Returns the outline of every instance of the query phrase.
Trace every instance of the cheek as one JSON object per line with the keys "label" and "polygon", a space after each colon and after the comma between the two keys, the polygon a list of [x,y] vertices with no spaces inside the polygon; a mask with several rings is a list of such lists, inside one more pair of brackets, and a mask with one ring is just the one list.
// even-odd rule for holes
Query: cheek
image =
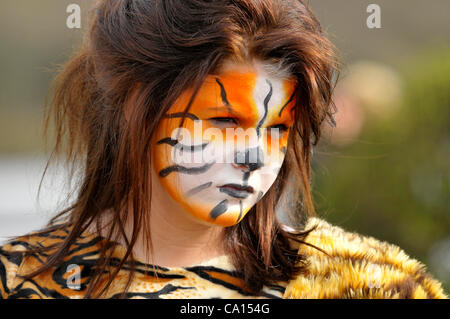
{"label": "cheek", "polygon": [[266,129],[263,140],[263,146],[264,154],[266,158],[265,162],[265,166],[276,167],[281,167],[285,156],[288,143],[289,134],[289,130],[278,136],[277,135],[271,136]]}
{"label": "cheek", "polygon": [[178,164],[174,159],[174,148],[169,141],[172,137],[172,131],[179,125],[178,121],[172,120],[163,120],[156,130],[152,143],[152,153],[153,169],[156,176],[159,180],[163,188],[177,201],[183,200],[180,186],[182,181],[178,178],[181,176],[175,172],[177,171],[172,169]]}
{"label": "cheek", "polygon": [[255,172],[258,176],[259,181],[260,189],[263,193],[266,193],[274,183],[278,176],[281,168],[284,161],[284,153],[279,152],[277,156],[272,156],[267,159],[264,167],[262,167],[259,171]]}
{"label": "cheek", "polygon": [[[165,142],[160,142],[172,138],[176,137],[172,135],[173,131],[178,132],[179,121],[169,121],[157,127],[155,137],[152,142],[152,156],[154,171],[162,186],[171,196],[174,200],[180,203],[184,203],[188,202],[192,204],[209,201],[210,191],[202,192],[193,196],[186,196],[190,191],[202,185],[211,184],[218,180],[227,178],[221,170],[222,166],[214,164],[219,160],[213,156],[220,153],[217,151],[218,145],[223,145],[213,138],[195,138],[193,121],[186,121],[182,128],[190,133],[185,136],[181,134],[175,147]],[[192,152],[185,149],[181,152],[180,146],[202,145],[201,141],[209,143],[204,149],[200,148],[196,151]],[[203,120],[202,128],[208,128]],[[200,132],[201,137],[204,136],[204,130]],[[193,173],[186,173],[190,169]]]}
{"label": "cheek", "polygon": [[160,178],[160,173],[163,169],[168,167],[173,164],[171,156],[171,147],[167,144],[163,142],[171,137],[169,129],[168,129],[163,121],[158,127],[153,138],[152,143],[152,159],[155,173]]}
{"label": "cheek", "polygon": [[176,177],[176,175],[172,173],[167,175],[163,174],[165,170],[174,164],[170,161],[170,155],[168,151],[167,153],[167,148],[163,146],[158,145],[153,148],[153,156],[152,156],[154,172],[157,178],[160,182],[162,187],[176,200],[181,200],[180,193],[177,186],[176,186],[179,182]]}

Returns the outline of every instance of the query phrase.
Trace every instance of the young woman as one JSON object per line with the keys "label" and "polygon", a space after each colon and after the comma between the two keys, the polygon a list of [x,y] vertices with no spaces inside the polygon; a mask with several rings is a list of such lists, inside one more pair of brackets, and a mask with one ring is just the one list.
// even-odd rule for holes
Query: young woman
{"label": "young woman", "polygon": [[[308,6],[299,0],[236,0],[222,1],[180,0],[167,1],[101,0],[96,4],[89,33],[80,52],[68,62],[56,79],[53,99],[47,114],[47,126],[53,118],[56,129],[55,155],[63,157],[79,180],[76,200],[54,218],[46,229],[13,239],[0,249],[0,296],[5,298],[290,298],[446,298],[439,283],[429,276],[421,263],[410,258],[398,247],[340,229],[312,216],[313,206],[310,191],[310,157],[312,146],[319,140],[321,123],[332,118],[332,93],[337,72],[334,50]],[[283,226],[275,216],[281,206],[294,222],[292,227]],[[292,198],[290,205],[280,206],[280,198]]]}

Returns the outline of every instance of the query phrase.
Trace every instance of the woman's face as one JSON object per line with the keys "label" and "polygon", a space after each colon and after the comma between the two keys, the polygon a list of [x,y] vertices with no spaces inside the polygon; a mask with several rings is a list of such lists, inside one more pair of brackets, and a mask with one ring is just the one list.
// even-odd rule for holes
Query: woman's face
{"label": "woman's face", "polygon": [[194,100],[182,126],[180,126],[184,110],[192,94],[192,90],[185,91],[171,107],[158,126],[153,143],[153,166],[161,184],[174,200],[181,204],[187,212],[202,221],[223,226],[230,226],[240,222],[253,205],[263,197],[275,180],[283,162],[286,151],[289,129],[293,122],[293,99],[296,83],[293,79],[279,77],[267,74],[262,65],[257,63],[250,66],[229,63],[219,75],[211,75],[207,77]]}

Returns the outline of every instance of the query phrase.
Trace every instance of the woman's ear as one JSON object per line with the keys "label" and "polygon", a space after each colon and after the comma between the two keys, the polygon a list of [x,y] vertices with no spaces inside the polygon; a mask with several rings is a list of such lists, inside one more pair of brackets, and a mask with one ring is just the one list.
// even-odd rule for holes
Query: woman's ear
{"label": "woman's ear", "polygon": [[138,84],[137,82],[129,95],[129,96],[125,102],[123,112],[124,110],[124,116],[126,121],[129,122],[132,113],[137,101],[141,87],[141,83],[139,81]]}

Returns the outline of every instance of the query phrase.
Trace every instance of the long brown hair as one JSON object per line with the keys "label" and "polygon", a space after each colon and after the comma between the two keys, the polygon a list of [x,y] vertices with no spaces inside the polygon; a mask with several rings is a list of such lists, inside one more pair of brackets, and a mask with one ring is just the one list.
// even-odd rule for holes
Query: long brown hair
{"label": "long brown hair", "polygon": [[[110,255],[105,247],[101,252],[96,272],[92,275],[85,297],[99,297],[111,284],[115,276],[127,260],[133,261],[132,249],[141,230],[149,241],[148,226],[151,190],[150,167],[151,138],[160,120],[180,94],[188,88],[195,89],[187,110],[206,76],[219,70],[222,62],[229,58],[244,61],[256,58],[288,70],[298,81],[295,110],[295,124],[291,132],[286,156],[278,177],[270,189],[239,224],[225,228],[225,243],[236,271],[240,273],[251,291],[259,292],[263,285],[289,280],[301,271],[301,259],[289,244],[291,239],[302,242],[308,232],[299,227],[298,232],[287,232],[276,218],[276,207],[280,198],[287,190],[288,175],[297,177],[295,187],[302,194],[293,198],[295,204],[301,200],[300,208],[290,210],[292,218],[301,218],[314,212],[310,189],[310,161],[311,147],[319,140],[321,123],[327,118],[332,120],[333,104],[331,98],[337,72],[337,66],[334,48],[324,34],[319,23],[308,6],[299,0],[103,0],[97,1],[92,17],[90,29],[81,49],[63,68],[55,80],[53,96],[45,117],[46,133],[53,123],[56,131],[56,142],[48,163],[63,156],[73,172],[82,172],[75,201],[50,221],[49,225],[60,225],[56,222],[63,220],[72,226],[70,233],[40,269],[27,276],[33,276],[58,265],[78,236],[107,209],[115,213],[107,239],[114,242],[113,234],[119,234],[126,243],[126,255],[102,287],[100,277],[107,267]],[[124,120],[124,107],[134,93],[137,97],[129,119]],[[132,239],[126,237],[124,229],[124,218],[131,218],[133,228]],[[124,207],[132,208],[123,215]]]}

